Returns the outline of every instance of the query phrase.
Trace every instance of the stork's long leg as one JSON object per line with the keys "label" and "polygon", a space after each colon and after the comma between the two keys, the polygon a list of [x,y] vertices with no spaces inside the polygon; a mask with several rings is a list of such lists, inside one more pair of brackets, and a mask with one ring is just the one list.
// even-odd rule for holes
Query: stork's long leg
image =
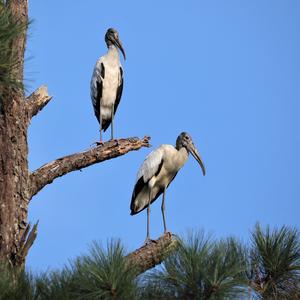
{"label": "stork's long leg", "polygon": [[99,118],[100,132],[100,143],[102,143],[102,120],[101,115],[101,111],[99,108]]}
{"label": "stork's long leg", "polygon": [[114,104],[113,103],[112,108],[111,112],[112,110],[111,117],[111,140],[113,140],[113,133],[114,129],[113,125],[114,119]]}
{"label": "stork's long leg", "polygon": [[149,197],[147,209],[147,234],[146,238],[145,243],[148,243],[150,240],[150,212],[151,196],[151,188],[149,188]]}
{"label": "stork's long leg", "polygon": [[165,218],[165,200],[166,188],[165,186],[163,193],[162,203],[161,208],[163,219],[164,229],[164,233],[168,232],[167,231],[166,223]]}

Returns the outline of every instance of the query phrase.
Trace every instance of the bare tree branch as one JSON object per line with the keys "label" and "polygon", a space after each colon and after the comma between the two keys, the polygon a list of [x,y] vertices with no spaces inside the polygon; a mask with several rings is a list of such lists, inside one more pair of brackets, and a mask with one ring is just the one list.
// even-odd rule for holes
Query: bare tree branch
{"label": "bare tree branch", "polygon": [[145,136],[142,140],[136,137],[109,141],[103,144],[85,151],[77,153],[57,159],[44,165],[35,171],[30,176],[31,186],[29,200],[45,186],[53,182],[53,180],[70,172],[82,169],[91,165],[123,155],[131,151],[140,149],[142,147],[150,147],[149,141],[150,137]]}
{"label": "bare tree branch", "polygon": [[20,249],[17,254],[13,263],[15,265],[17,265],[21,267],[24,267],[25,260],[27,256],[29,250],[33,244],[37,236],[38,221],[36,224],[35,223],[33,227],[30,231],[30,224],[28,224],[24,233],[20,241],[21,248]]}
{"label": "bare tree branch", "polygon": [[45,107],[52,98],[52,96],[49,96],[48,93],[47,86],[41,86],[27,98],[26,106],[27,108],[29,119],[30,119],[34,116]]}
{"label": "bare tree branch", "polygon": [[157,265],[162,263],[164,259],[174,251],[176,250],[179,244],[179,241],[176,236],[169,233],[162,235],[159,239],[153,241],[149,244],[145,245],[131,253],[126,256],[126,259],[128,259],[128,262],[137,268],[137,275],[141,274]]}

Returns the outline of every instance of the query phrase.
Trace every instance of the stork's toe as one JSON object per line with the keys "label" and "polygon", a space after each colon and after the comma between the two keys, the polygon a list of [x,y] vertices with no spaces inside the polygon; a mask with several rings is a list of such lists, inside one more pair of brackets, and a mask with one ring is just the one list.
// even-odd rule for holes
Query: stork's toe
{"label": "stork's toe", "polygon": [[148,245],[153,243],[157,243],[156,240],[154,240],[149,237],[147,237],[144,242],[144,245]]}

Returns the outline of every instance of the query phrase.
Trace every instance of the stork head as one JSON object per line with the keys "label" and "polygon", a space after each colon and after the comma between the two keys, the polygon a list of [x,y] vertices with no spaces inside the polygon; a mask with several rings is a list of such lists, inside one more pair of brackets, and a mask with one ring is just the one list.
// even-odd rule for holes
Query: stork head
{"label": "stork head", "polygon": [[200,155],[192,140],[191,136],[187,133],[186,132],[182,132],[177,138],[176,143],[176,149],[178,150],[183,147],[186,148],[187,151],[193,155],[193,156],[199,164],[202,170],[204,176],[206,174],[205,167],[203,163]]}
{"label": "stork head", "polygon": [[106,33],[105,36],[105,41],[107,45],[108,48],[110,45],[114,45],[119,48],[123,55],[124,59],[126,59],[126,55],[121,42],[119,38],[119,36],[117,30],[113,29],[114,28],[109,28]]}

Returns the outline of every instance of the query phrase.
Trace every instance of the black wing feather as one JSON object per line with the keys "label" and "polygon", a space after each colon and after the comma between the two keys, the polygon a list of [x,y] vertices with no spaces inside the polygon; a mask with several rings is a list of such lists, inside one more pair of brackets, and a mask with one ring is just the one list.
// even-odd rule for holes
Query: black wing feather
{"label": "black wing feather", "polygon": [[103,84],[101,80],[100,82],[97,82],[97,95],[95,103],[94,108],[95,115],[99,123],[100,123],[100,102],[102,95]]}
{"label": "black wing feather", "polygon": [[[102,96],[103,88],[103,82],[102,80],[98,81],[98,79],[96,83],[97,85],[97,92],[95,100],[93,103],[94,105],[94,112],[97,119],[100,124],[100,104]],[[101,65],[101,76],[103,80],[105,77],[105,68],[102,62]]]}
{"label": "black wing feather", "polygon": [[116,113],[117,109],[121,99],[123,88],[123,71],[121,66],[120,68],[120,84],[117,90],[116,99],[114,107],[114,113]]}
{"label": "black wing feather", "polygon": [[101,63],[101,73],[100,73],[103,80],[105,77],[105,68],[103,63]]}
{"label": "black wing feather", "polygon": [[134,189],[132,195],[130,208],[131,210],[131,215],[135,214],[134,209],[134,201],[137,195],[141,192],[144,187],[148,182],[146,183],[144,183],[143,176],[140,178],[139,178],[134,187]]}
{"label": "black wing feather", "polygon": [[[146,206],[141,210],[137,212],[134,211],[134,201],[137,195],[141,192],[144,187],[144,186],[148,184],[149,180],[145,183],[142,176],[137,182],[135,185],[134,190],[132,194],[131,204],[130,207],[131,211],[131,215],[137,214],[138,213],[144,210],[147,206]],[[160,172],[163,165],[163,159],[162,159],[159,166],[157,171],[154,176],[158,176]],[[153,202],[162,194],[163,190],[160,190],[153,200],[151,200],[151,204]],[[172,181],[174,179],[173,177]],[[175,173],[175,175],[174,178],[176,175]]]}

